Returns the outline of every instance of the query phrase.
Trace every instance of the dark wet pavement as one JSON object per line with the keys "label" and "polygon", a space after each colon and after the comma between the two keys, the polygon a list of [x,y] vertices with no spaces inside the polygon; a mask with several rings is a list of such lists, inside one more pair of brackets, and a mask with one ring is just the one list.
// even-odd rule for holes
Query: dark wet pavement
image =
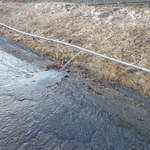
{"label": "dark wet pavement", "polygon": [[[148,106],[149,106],[148,99],[142,100],[139,103],[147,102],[147,106],[139,107],[135,107],[137,102],[133,97],[129,97],[114,89],[103,86],[100,93],[96,93],[92,90],[83,82],[66,74],[65,72],[60,72],[53,70],[45,71],[44,66],[50,62],[35,54],[29,56],[32,52],[27,49],[26,53],[20,45],[4,39],[0,39],[0,55],[6,53],[4,60],[7,60],[7,65],[0,63],[0,84],[1,82],[0,91],[0,150],[150,150],[150,139],[149,132],[150,124]],[[14,48],[10,48],[11,44],[16,44]],[[19,50],[18,54],[13,52],[15,49]],[[12,68],[12,66],[16,68],[16,70]],[[23,51],[22,56],[21,51]]]}

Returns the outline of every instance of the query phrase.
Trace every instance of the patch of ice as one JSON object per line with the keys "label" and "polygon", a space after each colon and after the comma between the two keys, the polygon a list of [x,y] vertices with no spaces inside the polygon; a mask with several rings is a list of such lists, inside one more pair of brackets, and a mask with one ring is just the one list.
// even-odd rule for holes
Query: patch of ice
{"label": "patch of ice", "polygon": [[133,11],[129,13],[129,17],[130,16],[132,20],[136,20],[135,13],[135,11]]}
{"label": "patch of ice", "polygon": [[102,13],[103,12],[95,12],[94,15],[96,17],[100,17]]}
{"label": "patch of ice", "polygon": [[112,23],[111,21],[112,21],[114,17],[113,16],[109,16],[106,20],[105,23],[109,24],[113,24]]}
{"label": "patch of ice", "polygon": [[149,10],[145,10],[144,12],[145,14],[149,14],[150,12]]}

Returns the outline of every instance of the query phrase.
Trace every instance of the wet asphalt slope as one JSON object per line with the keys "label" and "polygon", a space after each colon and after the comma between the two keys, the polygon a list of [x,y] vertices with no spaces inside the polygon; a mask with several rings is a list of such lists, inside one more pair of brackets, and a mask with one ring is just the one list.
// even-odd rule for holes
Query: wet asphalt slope
{"label": "wet asphalt slope", "polygon": [[[17,43],[1,38],[0,41],[0,57],[4,59],[0,63],[0,142],[0,150],[150,150],[150,138],[149,134],[150,122],[147,107],[149,103],[144,107],[136,107],[128,101],[131,101],[137,104],[136,100],[131,97],[125,96],[121,93],[113,89],[104,87],[101,89],[101,93],[96,93],[90,89],[89,89],[87,85],[77,79],[75,79],[63,72],[59,72],[55,70],[44,71],[45,66],[51,62],[35,54],[30,50]],[[140,101],[144,102],[146,101],[142,100]]]}

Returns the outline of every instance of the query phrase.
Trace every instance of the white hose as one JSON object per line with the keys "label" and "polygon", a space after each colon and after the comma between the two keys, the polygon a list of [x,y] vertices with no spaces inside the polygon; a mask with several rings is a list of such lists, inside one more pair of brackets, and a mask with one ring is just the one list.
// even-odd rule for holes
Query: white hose
{"label": "white hose", "polygon": [[99,57],[104,58],[106,59],[114,62],[120,64],[133,68],[146,72],[150,73],[150,69],[145,68],[129,63],[113,58],[102,54],[96,52],[88,49],[77,46],[66,42],[53,39],[49,38],[47,38],[33,34],[27,33],[14,28],[2,23],[0,23],[0,26],[2,26],[14,31],[21,34],[32,37],[45,40],[54,42],[67,46],[75,48],[87,53],[95,55]]}

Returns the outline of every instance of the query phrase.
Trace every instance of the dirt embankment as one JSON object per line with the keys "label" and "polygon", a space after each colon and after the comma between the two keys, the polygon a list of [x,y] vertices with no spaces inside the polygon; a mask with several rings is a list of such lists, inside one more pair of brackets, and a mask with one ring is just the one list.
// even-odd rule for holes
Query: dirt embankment
{"label": "dirt embankment", "polygon": [[[88,6],[83,4],[79,5],[80,4],[54,3],[55,2],[47,3],[6,3],[0,2],[0,22],[2,22],[15,27],[21,30],[43,36],[66,41],[67,42],[87,48],[92,49],[100,53],[128,62],[144,67],[150,68],[150,8],[114,7],[106,7],[100,8],[93,6]],[[103,60],[87,54],[82,54],[73,61],[73,65],[79,66],[94,74],[95,78],[102,80],[109,80],[113,82],[131,87],[145,95],[150,95],[150,77],[149,73],[145,73],[129,68],[125,67]],[[5,36],[24,43],[33,48],[38,52],[60,63],[64,63],[72,57],[77,52],[72,49],[55,44],[22,36],[0,27],[0,35]]]}

